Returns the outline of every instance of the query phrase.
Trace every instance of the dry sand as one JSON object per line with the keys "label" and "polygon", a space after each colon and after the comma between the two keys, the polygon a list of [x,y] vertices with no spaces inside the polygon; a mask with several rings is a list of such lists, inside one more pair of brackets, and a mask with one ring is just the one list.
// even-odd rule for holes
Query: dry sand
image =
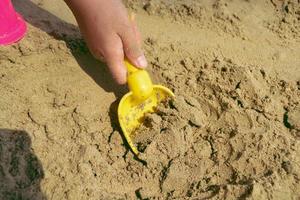
{"label": "dry sand", "polygon": [[60,0],[17,0],[13,3],[28,22],[29,28],[27,36],[19,43],[8,47],[0,47],[0,199],[46,199],[50,200],[103,199],[300,199],[300,193],[300,19],[300,0],[256,0],[202,0],[127,0],[126,5],[136,13],[139,25],[144,38],[144,48],[150,64],[149,69],[154,80],[171,88],[177,97],[171,108],[161,111],[146,131],[156,133],[141,156],[144,161],[134,158],[120,132],[116,115],[118,100],[128,90],[113,83],[104,65],[92,58],[80,36],[71,13]]}

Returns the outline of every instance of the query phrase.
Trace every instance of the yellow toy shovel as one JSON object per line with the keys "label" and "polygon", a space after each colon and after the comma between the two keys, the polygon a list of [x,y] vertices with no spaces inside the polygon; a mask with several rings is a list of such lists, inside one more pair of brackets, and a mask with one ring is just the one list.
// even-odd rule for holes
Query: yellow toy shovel
{"label": "yellow toy shovel", "polygon": [[118,107],[118,117],[121,128],[126,139],[128,143],[134,154],[138,155],[139,152],[136,147],[132,139],[135,134],[140,134],[135,131],[143,123],[143,119],[146,113],[154,112],[158,104],[169,97],[175,97],[172,91],[167,88],[160,85],[153,85],[149,75],[147,71],[135,67],[125,60],[125,64],[127,68],[128,73],[127,77],[128,85],[130,92],[125,95],[121,100]]}

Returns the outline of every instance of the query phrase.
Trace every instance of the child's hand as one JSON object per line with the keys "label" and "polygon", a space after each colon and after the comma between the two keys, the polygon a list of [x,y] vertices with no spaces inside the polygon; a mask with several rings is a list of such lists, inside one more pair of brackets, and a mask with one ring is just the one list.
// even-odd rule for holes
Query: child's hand
{"label": "child's hand", "polygon": [[129,19],[126,9],[120,0],[65,0],[66,2],[73,12],[76,18],[82,33],[91,51],[95,57],[101,60],[105,60],[113,76],[117,83],[122,84],[126,83],[126,69],[124,65],[124,57],[127,57],[131,63],[138,67],[143,68],[147,66],[147,62],[140,46],[140,37],[135,22],[130,20]]}

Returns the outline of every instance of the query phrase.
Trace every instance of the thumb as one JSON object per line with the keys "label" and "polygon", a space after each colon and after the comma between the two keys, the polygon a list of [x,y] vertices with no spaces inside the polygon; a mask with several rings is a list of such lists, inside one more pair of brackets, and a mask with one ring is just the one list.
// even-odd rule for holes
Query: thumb
{"label": "thumb", "polygon": [[136,39],[137,42],[139,46],[141,46],[141,42],[142,42],[141,38],[141,34],[140,33],[137,25],[136,18],[135,16],[137,16],[133,13],[131,13],[130,16],[131,25],[133,29]]}
{"label": "thumb", "polygon": [[120,33],[122,33],[120,36],[122,40],[124,49],[124,52],[126,56],[131,63],[137,67],[142,68],[148,67],[147,66],[147,61],[141,48],[140,43],[140,35],[135,24],[135,22],[133,22],[126,26],[126,30],[124,30]]}

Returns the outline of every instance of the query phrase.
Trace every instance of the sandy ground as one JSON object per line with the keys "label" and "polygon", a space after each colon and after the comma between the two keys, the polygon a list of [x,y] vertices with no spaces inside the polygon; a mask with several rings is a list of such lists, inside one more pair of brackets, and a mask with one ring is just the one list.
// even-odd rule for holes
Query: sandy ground
{"label": "sandy ground", "polygon": [[177,97],[170,108],[159,114],[145,132],[156,133],[141,157],[144,161],[134,158],[120,132],[116,114],[119,99],[128,89],[114,84],[104,65],[92,58],[81,38],[73,16],[61,0],[14,0],[15,6],[28,22],[28,34],[20,43],[7,47],[0,47],[0,199],[46,199],[50,200],[103,199],[300,199],[300,11],[300,2],[296,0],[212,0],[142,0],[126,0],[127,7],[136,12],[138,21],[144,40],[144,48],[150,64],[149,69],[154,80],[171,88]]}

